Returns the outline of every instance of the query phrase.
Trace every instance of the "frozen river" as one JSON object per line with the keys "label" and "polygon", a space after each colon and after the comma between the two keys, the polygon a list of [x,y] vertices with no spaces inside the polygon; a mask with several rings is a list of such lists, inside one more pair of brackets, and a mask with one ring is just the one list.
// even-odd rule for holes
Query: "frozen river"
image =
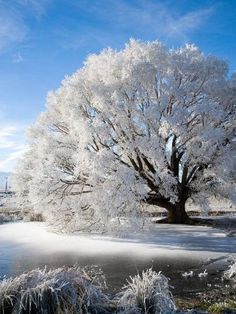
{"label": "frozen river", "polygon": [[[108,285],[111,291],[115,291],[125,284],[127,277],[152,266],[155,271],[162,271],[170,280],[170,284],[175,288],[173,294],[183,294],[193,291],[206,290],[208,286],[220,283],[221,270],[227,265],[227,257],[236,252],[236,238],[227,237],[222,231],[206,227],[154,225],[152,231],[140,235],[136,234],[122,238],[94,235],[60,235],[48,231],[43,223],[13,223],[0,225],[0,277],[16,275],[34,268],[47,266],[52,267],[77,264],[81,266],[89,265],[98,265],[103,271],[107,279]],[[192,271],[194,276],[185,278],[182,273]],[[206,269],[208,276],[199,279],[199,274]]]}

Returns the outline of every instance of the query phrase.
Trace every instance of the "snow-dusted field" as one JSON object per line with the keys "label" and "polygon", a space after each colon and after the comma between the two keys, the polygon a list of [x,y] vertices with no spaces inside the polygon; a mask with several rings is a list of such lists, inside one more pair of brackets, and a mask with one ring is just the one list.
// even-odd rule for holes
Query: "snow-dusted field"
{"label": "snow-dusted field", "polygon": [[49,231],[44,223],[28,222],[29,223],[22,222],[18,223],[6,224],[0,226],[0,248],[6,241],[16,245],[19,247],[24,247],[28,249],[54,253],[61,252],[71,252],[79,254],[123,254],[128,253],[133,255],[180,256],[190,256],[199,259],[210,257],[216,257],[225,253],[236,253],[236,237],[227,237],[225,233],[221,230],[202,226],[195,226],[158,224],[154,224],[150,232],[127,234],[125,238],[87,234],[77,235],[66,235],[56,234]]}

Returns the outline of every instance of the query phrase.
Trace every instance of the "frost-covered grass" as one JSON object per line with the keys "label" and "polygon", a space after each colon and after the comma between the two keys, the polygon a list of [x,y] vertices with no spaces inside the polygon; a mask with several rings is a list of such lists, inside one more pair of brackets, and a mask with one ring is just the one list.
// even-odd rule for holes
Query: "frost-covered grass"
{"label": "frost-covered grass", "polygon": [[229,269],[224,272],[224,277],[227,279],[231,279],[235,281],[236,283],[236,256],[233,256],[232,260],[232,264],[230,265]]}
{"label": "frost-covered grass", "polygon": [[6,223],[9,222],[19,221],[19,220],[23,219],[23,216],[21,212],[17,207],[17,204],[13,204],[12,199],[13,198],[7,197],[3,197],[5,198],[0,198],[0,224]]}
{"label": "frost-covered grass", "polygon": [[89,274],[75,267],[67,268],[64,267],[52,270],[43,269],[37,269],[21,275],[15,278],[4,279],[0,284],[0,313],[15,313],[19,314],[28,313],[102,313],[107,313],[106,307],[107,303],[107,298],[102,291],[100,283],[95,273]]}
{"label": "frost-covered grass", "polygon": [[16,213],[5,210],[4,212],[0,212],[0,224],[2,224],[10,222],[14,222],[22,220],[23,218],[20,212],[16,212]]}
{"label": "frost-covered grass", "polygon": [[126,286],[124,287],[119,301],[119,305],[121,309],[121,313],[137,313],[148,314],[146,313],[155,314],[161,313],[163,314],[174,313],[176,309],[175,303],[171,293],[169,289],[168,280],[163,274],[155,272],[151,269],[142,272],[142,274],[131,277]]}
{"label": "frost-covered grass", "polygon": [[14,278],[4,279],[0,282],[0,314],[14,313],[21,314],[26,313],[49,314],[60,314],[64,313],[73,314],[78,313],[83,314],[87,313],[94,314],[118,313],[123,314],[143,314],[174,313],[176,308],[175,303],[169,289],[168,281],[165,276],[150,269],[144,272],[140,275],[134,276],[117,296],[112,300],[102,291],[105,286],[103,276],[99,271],[91,270],[84,270],[74,266],[69,268],[64,267],[52,270],[42,269],[33,270]]}
{"label": "frost-covered grass", "polygon": [[7,223],[5,222],[10,222],[11,220],[8,214],[7,216],[5,213],[0,213],[0,224]]}

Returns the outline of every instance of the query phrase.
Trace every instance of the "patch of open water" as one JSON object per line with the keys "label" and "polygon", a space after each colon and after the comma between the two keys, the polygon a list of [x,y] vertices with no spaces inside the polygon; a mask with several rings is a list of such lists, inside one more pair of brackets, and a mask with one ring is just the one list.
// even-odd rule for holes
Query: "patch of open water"
{"label": "patch of open water", "polygon": [[[221,274],[228,264],[227,257],[236,250],[235,239],[227,239],[227,247],[224,237],[220,234],[200,227],[195,233],[189,228],[167,230],[165,226],[157,230],[158,237],[142,238],[136,237],[125,239],[95,236],[70,236],[54,234],[47,231],[44,225],[39,223],[12,223],[0,226],[0,277],[7,276],[14,276],[38,267],[51,267],[70,266],[76,264],[82,267],[96,265],[100,267],[106,276],[109,291],[116,292],[124,285],[129,277],[151,267],[156,271],[160,271],[170,279],[170,284],[173,288],[173,294],[181,296],[210,289],[216,285],[222,285]],[[211,241],[207,244],[202,243],[205,231],[210,232],[207,236],[210,240],[206,238],[204,242]],[[193,276],[184,277],[182,273],[193,271]],[[206,270],[208,276],[199,278],[199,274]],[[217,247],[210,249],[210,244],[219,242]]]}

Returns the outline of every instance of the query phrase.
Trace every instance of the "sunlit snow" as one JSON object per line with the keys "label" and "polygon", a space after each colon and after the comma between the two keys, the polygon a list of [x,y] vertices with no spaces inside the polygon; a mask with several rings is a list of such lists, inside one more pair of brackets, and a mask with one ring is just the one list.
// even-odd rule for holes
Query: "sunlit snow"
{"label": "sunlit snow", "polygon": [[226,237],[225,233],[219,230],[208,227],[198,226],[172,225],[155,225],[151,233],[136,234],[129,235],[125,238],[118,238],[105,235],[89,235],[85,234],[79,235],[64,235],[53,233],[47,230],[46,224],[40,223],[34,223],[20,223],[8,224],[0,226],[0,247],[6,242],[34,250],[38,250],[46,252],[49,251],[52,253],[63,252],[70,252],[89,255],[92,254],[117,254],[150,255],[154,255],[158,256],[162,255],[175,256],[181,255],[188,256],[194,256],[199,259],[203,258],[203,255],[215,256],[224,253],[232,253],[236,252],[236,238],[230,238]]}

